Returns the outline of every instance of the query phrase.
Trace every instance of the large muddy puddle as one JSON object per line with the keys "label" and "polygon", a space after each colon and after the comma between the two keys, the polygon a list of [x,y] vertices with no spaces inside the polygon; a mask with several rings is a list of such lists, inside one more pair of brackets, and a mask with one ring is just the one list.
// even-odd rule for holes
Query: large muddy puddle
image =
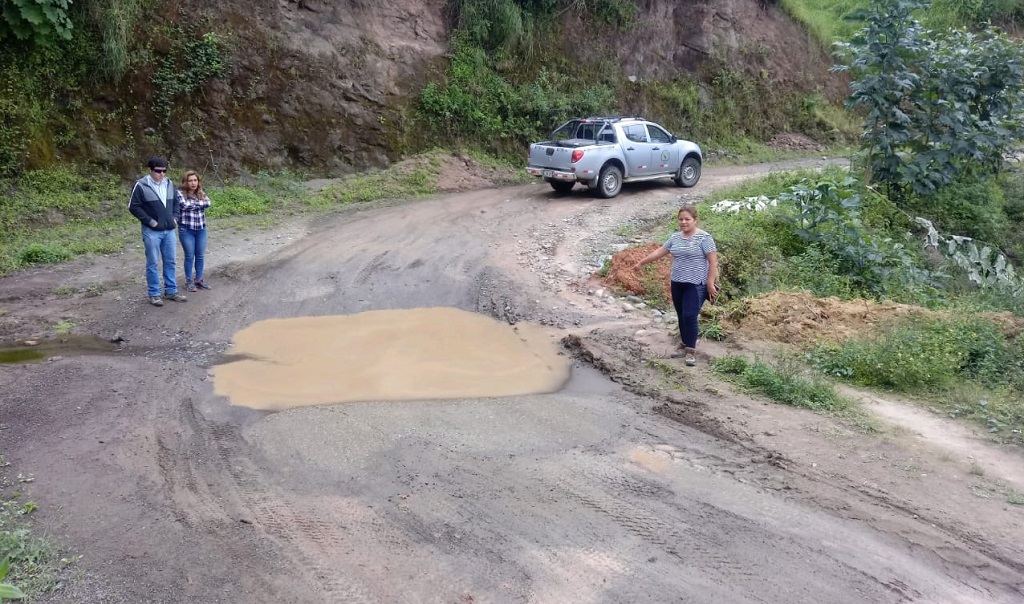
{"label": "large muddy puddle", "polygon": [[477,314],[452,308],[427,308],[423,309],[370,311],[351,315],[276,319],[259,322],[235,334],[227,363],[214,367],[215,393],[228,397],[232,404],[265,410],[276,410],[304,406],[361,401],[383,401],[495,397],[559,391],[569,378],[571,360],[561,352],[557,337],[540,326],[521,323],[514,326]]}

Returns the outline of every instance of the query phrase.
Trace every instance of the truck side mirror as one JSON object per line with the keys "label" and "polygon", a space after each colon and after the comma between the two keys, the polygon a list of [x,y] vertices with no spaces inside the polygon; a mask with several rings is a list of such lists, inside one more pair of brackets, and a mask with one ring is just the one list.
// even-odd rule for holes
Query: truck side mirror
{"label": "truck side mirror", "polygon": [[674,135],[670,135],[670,139],[669,142],[674,144],[675,143],[678,141],[677,137],[673,134]]}

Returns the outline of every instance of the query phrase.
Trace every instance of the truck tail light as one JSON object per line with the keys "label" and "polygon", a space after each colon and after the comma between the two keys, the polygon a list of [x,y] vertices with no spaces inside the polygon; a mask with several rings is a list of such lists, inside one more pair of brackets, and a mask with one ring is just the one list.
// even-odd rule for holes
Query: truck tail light
{"label": "truck tail light", "polygon": [[582,159],[584,155],[584,150],[574,150],[571,155],[571,163],[575,163]]}

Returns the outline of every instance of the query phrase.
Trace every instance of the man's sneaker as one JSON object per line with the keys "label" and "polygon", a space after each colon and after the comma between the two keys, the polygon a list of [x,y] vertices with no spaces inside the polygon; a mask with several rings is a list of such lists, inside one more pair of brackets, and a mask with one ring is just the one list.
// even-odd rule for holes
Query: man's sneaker
{"label": "man's sneaker", "polygon": [[194,281],[188,280],[186,283],[186,290],[189,292],[193,292],[197,291],[196,285]]}
{"label": "man's sneaker", "polygon": [[695,354],[695,350],[692,348],[686,348],[684,356],[684,362],[686,366],[695,366],[696,362]]}
{"label": "man's sneaker", "polygon": [[158,296],[149,297],[149,303],[154,306],[160,307],[164,305],[163,300]]}
{"label": "man's sneaker", "polygon": [[177,292],[172,294],[165,294],[164,297],[165,299],[177,302],[187,302],[187,296]]}
{"label": "man's sneaker", "polygon": [[205,283],[202,279],[197,279],[194,283],[195,287],[205,290],[209,290],[212,288],[206,284]]}

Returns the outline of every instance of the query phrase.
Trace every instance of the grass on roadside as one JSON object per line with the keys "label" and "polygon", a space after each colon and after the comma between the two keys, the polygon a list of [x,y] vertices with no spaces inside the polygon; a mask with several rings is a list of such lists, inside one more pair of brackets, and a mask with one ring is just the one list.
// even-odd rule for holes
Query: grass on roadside
{"label": "grass on roadside", "polygon": [[783,359],[771,364],[758,360],[749,360],[743,356],[727,355],[713,360],[712,369],[717,373],[736,383],[742,388],[750,392],[762,395],[776,403],[809,409],[818,412],[842,414],[849,411],[855,406],[850,400],[838,394],[831,384],[805,371],[794,361]]}
{"label": "grass on roadside", "polygon": [[0,454],[0,563],[7,558],[10,562],[10,568],[4,582],[18,587],[29,596],[50,592],[61,587],[60,574],[62,568],[77,561],[77,557],[61,558],[52,543],[36,534],[29,519],[38,507],[36,503],[24,499],[22,493],[16,490],[17,485],[31,481],[31,477],[26,477],[20,474],[13,478],[4,470],[9,466]]}
{"label": "grass on roadside", "polygon": [[[66,262],[80,255],[116,253],[138,240],[138,222],[125,210],[131,184],[111,174],[98,173],[86,166],[62,165],[58,167],[27,172],[18,179],[0,182],[0,236],[0,275],[28,266]],[[208,212],[212,228],[267,228],[277,223],[281,217],[307,211],[325,211],[338,206],[389,199],[409,199],[437,194],[437,178],[447,151],[435,150],[377,173],[350,176],[317,192],[310,192],[305,183],[309,176],[285,172],[278,174],[261,173],[218,184],[207,180],[204,184],[213,204]],[[508,168],[509,174],[518,173],[501,161],[474,154],[473,159],[490,169]]]}
{"label": "grass on roadside", "polygon": [[1024,336],[1009,340],[996,324],[983,317],[968,315],[939,316],[907,319],[880,326],[873,334],[840,343],[822,343],[812,348],[805,357],[816,368],[826,374],[855,384],[915,395],[951,417],[965,417],[981,425],[998,440],[1024,444]]}

